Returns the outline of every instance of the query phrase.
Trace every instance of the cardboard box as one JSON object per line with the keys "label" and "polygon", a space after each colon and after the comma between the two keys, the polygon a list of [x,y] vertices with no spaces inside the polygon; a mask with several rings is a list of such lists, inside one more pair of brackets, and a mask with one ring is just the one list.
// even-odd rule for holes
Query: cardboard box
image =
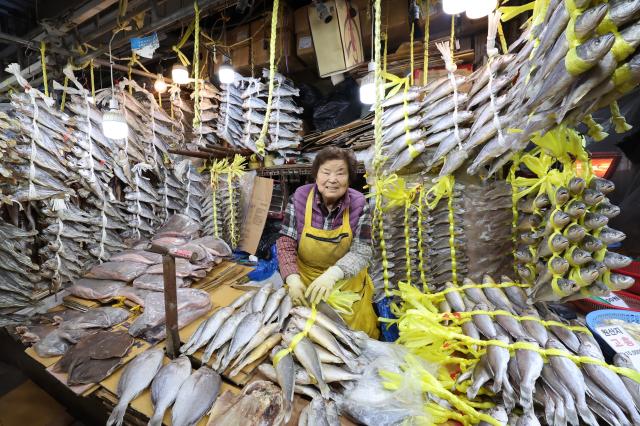
{"label": "cardboard box", "polygon": [[[293,14],[289,8],[283,8],[278,19],[277,30],[277,37],[275,58],[279,65],[279,70],[286,70],[287,65],[289,72],[301,69],[301,64],[296,60],[295,56],[296,46],[293,32],[294,20]],[[253,57],[254,68],[259,72],[259,68],[268,68],[269,64],[271,25],[271,12],[268,12],[263,19],[252,21],[250,25],[252,37],[251,44],[251,53]]]}
{"label": "cardboard box", "polygon": [[[408,13],[408,4],[406,0],[401,1],[381,0],[381,21],[382,31],[387,33],[388,41],[388,51],[392,52],[404,42],[409,40],[411,26]],[[372,10],[369,0],[352,0],[352,4],[358,11],[362,32],[363,48],[368,59],[371,55],[372,19]]]}
{"label": "cardboard box", "polygon": [[248,211],[243,224],[241,240],[239,246],[240,249],[248,253],[255,255],[260,241],[269,210],[273,189],[273,180],[268,178],[258,177],[254,177],[254,184]]}
{"label": "cardboard box", "polygon": [[249,66],[250,62],[250,30],[250,24],[246,24],[237,27],[229,32],[227,39],[227,45],[235,45],[230,49],[232,65],[238,68]]}
{"label": "cardboard box", "polygon": [[317,58],[318,69],[320,77],[326,77],[348,71],[364,61],[360,23],[356,11],[356,16],[351,16],[349,4],[344,0],[329,0],[324,3],[328,8],[333,17],[328,23],[320,19],[315,7],[308,8],[309,21]]}
{"label": "cardboard box", "polygon": [[316,67],[316,55],[310,28],[308,12],[308,5],[298,9],[294,12],[296,55],[307,67],[314,68]]}

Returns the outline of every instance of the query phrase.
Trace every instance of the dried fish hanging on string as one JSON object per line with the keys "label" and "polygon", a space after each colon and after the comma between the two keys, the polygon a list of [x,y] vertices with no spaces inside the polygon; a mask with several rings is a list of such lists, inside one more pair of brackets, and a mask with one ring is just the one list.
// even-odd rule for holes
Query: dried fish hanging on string
{"label": "dried fish hanging on string", "polygon": [[[216,132],[216,128],[219,115],[219,103],[221,98],[221,94],[218,88],[209,82],[202,81],[199,89],[200,105],[200,123],[193,130],[194,134],[192,144],[195,145],[194,148],[203,147],[215,148],[220,146],[220,142]],[[191,99],[195,98],[195,92],[192,92]]]}
{"label": "dried fish hanging on string", "polygon": [[[299,146],[302,140],[300,133],[302,129],[302,121],[298,116],[303,112],[303,108],[297,106],[294,99],[299,96],[299,91],[291,80],[276,72],[274,79],[274,87],[271,112],[269,122],[268,140],[265,150],[285,156],[288,154],[297,155]],[[243,146],[256,152],[256,145],[266,113],[268,96],[268,82],[269,70],[263,69],[261,79],[246,78],[247,86],[241,95],[245,121]]]}
{"label": "dried fish hanging on string", "polygon": [[[516,270],[520,278],[531,285],[530,296],[534,301],[566,301],[591,295],[604,296],[613,291],[625,289],[633,285],[633,278],[610,272],[629,265],[633,259],[607,250],[608,245],[620,242],[625,238],[625,234],[607,226],[608,221],[619,213],[620,209],[609,202],[606,195],[615,189],[612,182],[588,174],[586,178],[580,177],[565,163],[563,171],[553,166],[556,159],[537,150],[523,157],[521,165],[527,172],[535,174],[536,178],[513,177],[514,197],[517,201],[517,218],[515,222],[514,237],[517,243],[515,251]],[[553,131],[544,136],[551,138]]]}
{"label": "dried fish hanging on string", "polygon": [[220,101],[218,112],[216,131],[217,135],[235,148],[243,148],[243,128],[245,121],[243,117],[243,111],[241,94],[247,82],[241,75],[235,74],[234,82],[229,84],[221,84]]}
{"label": "dried fish hanging on string", "polygon": [[[627,381],[640,380],[640,375],[621,359],[613,366],[606,364],[602,352],[588,329],[577,321],[566,322],[542,305],[530,305],[525,292],[527,285],[517,284],[504,275],[499,285],[487,274],[479,285],[466,278],[458,289],[449,283],[440,292],[425,294],[405,284],[401,285],[402,298],[413,307],[402,312],[399,321],[400,334],[399,343],[414,349],[415,353],[429,360],[437,360],[450,368],[460,368],[462,373],[448,384],[449,389],[465,393],[468,399],[478,403],[485,401],[484,395],[490,395],[496,406],[488,412],[497,424],[505,424],[507,419],[534,419],[538,417],[548,424],[598,424],[597,416],[611,424],[638,424],[640,416],[634,403],[637,392],[626,385]],[[464,358],[455,355],[461,352],[471,355]],[[518,414],[518,406],[524,414]]]}

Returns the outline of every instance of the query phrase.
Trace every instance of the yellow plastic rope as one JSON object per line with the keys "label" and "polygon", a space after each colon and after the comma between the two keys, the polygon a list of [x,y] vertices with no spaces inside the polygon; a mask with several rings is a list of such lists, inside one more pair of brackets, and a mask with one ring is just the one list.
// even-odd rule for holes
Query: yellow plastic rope
{"label": "yellow plastic rope", "polygon": [[44,41],[40,41],[40,49],[41,63],[43,78],[44,92],[45,96],[49,96],[48,86],[48,82],[46,64],[46,59],[45,55],[46,51],[46,45]]}
{"label": "yellow plastic rope", "polygon": [[426,0],[426,12],[424,32],[424,36],[423,49],[424,49],[423,56],[423,85],[426,86],[428,81],[429,56],[430,20],[430,0]]}
{"label": "yellow plastic rope", "polygon": [[269,55],[269,61],[270,65],[269,70],[269,79],[268,90],[267,107],[262,128],[258,139],[255,144],[258,154],[264,156],[265,154],[265,139],[268,131],[270,116],[272,108],[272,104],[274,84],[276,63],[275,62],[277,31],[277,20],[279,12],[279,0],[274,0],[271,18],[270,50]]}
{"label": "yellow plastic rope", "polygon": [[627,131],[631,130],[632,126],[627,123],[624,116],[621,113],[617,101],[613,101],[610,106],[611,116],[611,120],[614,125],[616,133],[623,133]]}
{"label": "yellow plastic rope", "polygon": [[232,182],[244,174],[245,163],[246,159],[240,155],[236,154],[232,163],[230,163],[225,171],[227,174],[227,181],[229,196],[229,200],[231,211],[231,217],[230,224],[231,228],[230,235],[230,242],[232,247],[235,248],[239,241],[239,235],[237,235],[237,229],[238,225],[236,221],[235,209],[233,201],[235,190]]}
{"label": "yellow plastic rope", "polygon": [[456,64],[455,63],[454,50],[455,52],[455,15],[451,15],[451,26],[450,43],[450,47],[452,63]]}
{"label": "yellow plastic rope", "polygon": [[508,45],[505,37],[504,34],[502,25],[500,21],[498,21],[497,30],[499,38],[503,52],[503,54],[507,54],[508,52]]}
{"label": "yellow plastic rope", "polygon": [[213,214],[214,230],[214,234],[218,239],[220,236],[220,232],[218,227],[217,212],[217,195],[216,193],[219,181],[218,181],[220,173],[227,167],[227,160],[225,159],[220,161],[216,159],[212,164],[210,170],[210,181],[212,189]]}
{"label": "yellow plastic rope", "polygon": [[347,315],[353,315],[353,310],[352,308],[353,304],[361,300],[361,295],[352,291],[343,291],[342,288],[346,284],[347,280],[341,280],[335,285],[326,301],[336,312]]}
{"label": "yellow plastic rope", "polygon": [[63,86],[63,90],[60,108],[60,111],[64,111],[66,100],[66,90],[68,86],[68,77],[65,75]]}
{"label": "yellow plastic rope", "polygon": [[515,274],[517,274],[517,264],[515,261],[515,252],[517,244],[517,231],[518,213],[517,202],[518,200],[516,196],[517,190],[515,183],[516,173],[519,167],[520,163],[520,153],[517,153],[514,157],[512,165],[510,169],[508,178],[507,179],[511,186],[512,194],[512,243],[513,245],[512,250],[512,254],[514,261],[513,265]]}
{"label": "yellow plastic rope", "polygon": [[458,283],[457,276],[457,265],[455,243],[455,224],[454,219],[453,198],[453,194],[451,193],[448,198],[448,210],[449,232],[449,241],[451,261],[452,277],[452,282],[455,287]]}
{"label": "yellow plastic rope", "polygon": [[411,25],[410,40],[410,85],[413,86],[414,84],[414,23],[413,21]]}
{"label": "yellow plastic rope", "polygon": [[283,349],[276,354],[273,359],[273,365],[275,369],[283,357],[293,352],[298,343],[302,340],[302,338],[306,337],[314,324],[316,319],[317,314],[317,310],[315,304],[311,308],[311,313],[310,317],[306,321],[304,329],[300,332],[294,336],[290,344],[287,348]]}
{"label": "yellow plastic rope", "polygon": [[427,282],[425,270],[424,257],[424,250],[423,227],[424,217],[423,213],[424,191],[424,187],[421,185],[418,190],[419,192],[417,207],[418,219],[418,241],[419,263],[420,277],[421,283],[423,287],[423,291],[427,292]]}
{"label": "yellow plastic rope", "polygon": [[406,275],[406,279],[409,284],[411,283],[412,268],[411,267],[410,242],[410,226],[409,222],[410,210],[412,202],[412,197],[408,196],[405,200],[404,213],[404,226],[405,248],[405,259]]}
{"label": "yellow plastic rope", "polygon": [[201,122],[200,99],[200,83],[199,76],[200,70],[199,59],[199,55],[200,23],[199,25],[200,15],[197,0],[194,3],[194,46],[193,57],[194,89],[194,107],[193,128],[199,128]]}
{"label": "yellow plastic rope", "polygon": [[[381,0],[374,0],[374,47],[375,59],[374,80],[375,88],[374,119],[374,174],[375,179],[380,179],[380,168],[381,164],[380,157],[382,145],[382,101],[380,91],[381,73],[379,56],[381,49],[381,40],[380,36],[381,24]],[[385,71],[386,69],[386,40],[385,42]]]}
{"label": "yellow plastic rope", "polygon": [[582,122],[587,126],[588,130],[587,134],[595,141],[597,142],[601,141],[607,137],[608,133],[604,132],[604,128],[594,120],[591,113],[583,118]]}
{"label": "yellow plastic rope", "polygon": [[195,26],[195,21],[193,21],[187,29],[180,40],[176,45],[172,46],[172,50],[176,53],[182,64],[186,67],[192,64],[189,60],[180,49],[182,48],[194,30]]}

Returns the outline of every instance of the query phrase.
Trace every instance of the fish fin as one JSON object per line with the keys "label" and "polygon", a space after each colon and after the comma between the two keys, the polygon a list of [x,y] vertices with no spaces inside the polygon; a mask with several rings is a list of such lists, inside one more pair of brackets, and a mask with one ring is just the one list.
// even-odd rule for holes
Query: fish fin
{"label": "fish fin", "polygon": [[151,418],[150,419],[147,426],[162,426],[163,419],[164,413],[161,413],[155,412]]}
{"label": "fish fin", "polygon": [[128,404],[117,404],[111,413],[106,423],[106,426],[122,426],[124,418],[127,408]]}

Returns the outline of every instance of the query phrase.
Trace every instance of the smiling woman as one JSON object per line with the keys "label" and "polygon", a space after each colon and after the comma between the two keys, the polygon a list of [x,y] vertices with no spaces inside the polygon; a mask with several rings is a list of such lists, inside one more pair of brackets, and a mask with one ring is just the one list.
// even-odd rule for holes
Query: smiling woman
{"label": "smiling woman", "polygon": [[294,303],[300,305],[316,304],[326,299],[339,281],[342,290],[357,292],[361,298],[352,306],[353,314],[342,316],[351,328],[363,331],[377,339],[378,333],[375,313],[372,304],[373,285],[367,271],[368,264],[372,256],[370,218],[369,209],[363,194],[349,187],[356,177],[357,164],[352,151],[329,146],[318,153],[312,167],[315,183],[302,186],[296,190],[287,207],[281,230],[281,237],[277,240],[278,258],[281,273],[286,282],[289,293]]}

